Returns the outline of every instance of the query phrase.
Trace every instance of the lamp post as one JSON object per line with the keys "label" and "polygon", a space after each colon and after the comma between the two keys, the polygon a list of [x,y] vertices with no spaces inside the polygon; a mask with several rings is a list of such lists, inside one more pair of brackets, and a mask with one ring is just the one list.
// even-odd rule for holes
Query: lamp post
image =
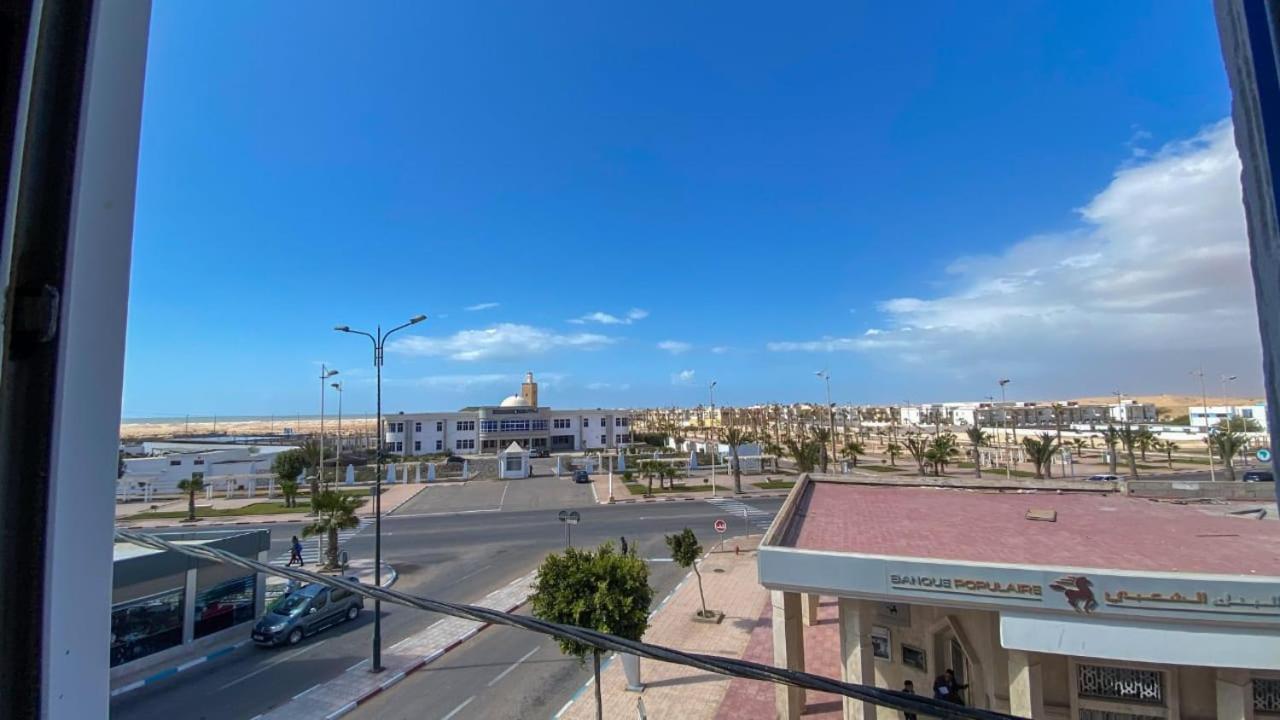
{"label": "lamp post", "polygon": [[1009,441],[1008,431],[1011,425],[1009,409],[1007,405],[1005,386],[1011,382],[1008,378],[997,380],[1001,390],[1001,412],[1002,422],[1005,438],[1005,442],[1009,444],[1009,455],[1006,467],[1006,479],[1011,481],[1011,466],[1013,462],[1013,456],[1016,449],[1016,426],[1013,430],[1012,442]]}
{"label": "lamp post", "polygon": [[816,375],[824,380],[826,388],[826,402],[829,419],[829,431],[831,438],[831,463],[837,462],[836,441],[834,418],[834,407],[831,401],[830,384],[830,376],[828,371],[824,369],[815,373]]}
{"label": "lamp post", "polygon": [[[1227,410],[1228,420],[1228,430],[1233,430],[1234,408],[1230,403],[1227,392],[1227,384],[1237,379],[1237,375],[1222,375],[1220,379],[1222,387],[1222,392],[1224,404]],[[1242,431],[1246,430],[1242,421]]]}
{"label": "lamp post", "polygon": [[1202,391],[1202,419],[1204,420],[1206,432],[1206,439],[1210,464],[1211,483],[1216,481],[1216,472],[1213,458],[1212,437],[1211,429],[1209,424],[1207,400],[1207,393],[1205,387],[1203,365],[1198,370],[1192,371],[1188,374],[1199,377]]}
{"label": "lamp post", "polygon": [[[716,457],[718,449],[718,438],[712,441],[715,443],[713,450],[709,443],[711,466],[711,483],[712,497],[716,497]],[[710,406],[709,423],[714,423],[715,409],[714,390],[717,385],[717,381],[712,381],[709,386],[710,400]],[[708,433],[708,437],[715,437],[714,428],[712,424]]]}
{"label": "lamp post", "polygon": [[343,438],[341,430],[342,414],[342,396],[343,384],[340,380],[329,385],[338,392],[338,411],[336,448],[335,455],[335,465],[334,484],[338,484],[340,469],[340,463]]}
{"label": "lamp post", "polygon": [[[335,331],[366,336],[373,344],[376,378],[376,466],[374,495],[375,525],[375,561],[374,566],[375,586],[381,587],[381,523],[380,496],[383,471],[383,447],[385,436],[381,424],[381,368],[383,364],[385,342],[394,332],[426,320],[426,315],[418,314],[408,321],[383,333],[379,324],[374,334],[353,329],[345,325],[335,327]],[[383,670],[381,662],[381,625],[380,600],[374,599],[374,626],[373,630],[371,672],[379,672]]]}
{"label": "lamp post", "polygon": [[[325,414],[325,384],[328,379],[338,374],[338,370],[329,370],[322,362],[322,367],[320,377],[320,424],[319,455],[317,469],[319,485],[323,486],[324,482],[323,477],[324,459],[324,444],[325,434],[324,430]],[[312,501],[314,507],[315,498],[313,496]]]}

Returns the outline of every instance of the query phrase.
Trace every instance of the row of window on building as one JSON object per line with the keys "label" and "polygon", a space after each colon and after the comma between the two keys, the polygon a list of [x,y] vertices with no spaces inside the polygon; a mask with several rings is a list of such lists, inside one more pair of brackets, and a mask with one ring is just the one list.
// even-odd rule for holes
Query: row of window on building
{"label": "row of window on building", "polygon": [[[480,429],[487,432],[502,431],[540,431],[548,429],[547,420],[486,420],[480,422]],[[455,421],[455,432],[469,432],[476,430],[476,421],[472,420]],[[554,418],[551,426],[555,429],[569,429],[572,425],[572,418]],[[394,433],[404,433],[406,422],[387,422],[388,431]],[[629,427],[629,418],[622,417],[615,417],[613,427]],[[414,421],[414,433],[421,433],[423,429],[423,422]],[[436,433],[444,432],[444,421],[436,421]],[[591,427],[591,418],[581,418],[581,427]],[[599,419],[599,427],[608,427],[607,417]]]}

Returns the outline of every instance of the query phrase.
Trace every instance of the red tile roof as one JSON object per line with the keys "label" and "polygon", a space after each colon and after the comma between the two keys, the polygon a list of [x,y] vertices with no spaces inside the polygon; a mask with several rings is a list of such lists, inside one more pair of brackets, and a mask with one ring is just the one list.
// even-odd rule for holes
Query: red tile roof
{"label": "red tile roof", "polygon": [[[957,561],[1001,563],[1023,566],[1057,566],[1138,571],[1202,573],[1280,577],[1280,522],[1209,514],[1198,508],[1107,494],[1005,493],[923,487],[882,487],[819,481],[811,484],[799,502],[780,544],[804,549]],[[1057,522],[1031,521],[1024,517],[1032,509],[1056,510]]]}

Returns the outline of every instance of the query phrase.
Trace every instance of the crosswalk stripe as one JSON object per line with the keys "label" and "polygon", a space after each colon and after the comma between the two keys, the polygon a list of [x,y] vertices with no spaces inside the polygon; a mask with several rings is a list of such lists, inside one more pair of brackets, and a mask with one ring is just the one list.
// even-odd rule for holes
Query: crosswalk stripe
{"label": "crosswalk stripe", "polygon": [[[320,543],[312,539],[302,541],[303,549],[302,555],[304,563],[316,564],[321,561]],[[365,528],[373,523],[372,518],[362,517],[359,525],[355,528],[338,531],[338,543],[340,548],[352,537],[362,532]],[[286,565],[290,557],[290,550],[287,549],[271,562],[276,565]]]}
{"label": "crosswalk stripe", "polygon": [[745,515],[748,521],[756,528],[763,531],[769,529],[775,514],[761,510],[736,499],[728,498],[703,498],[709,503],[734,517],[741,517]]}

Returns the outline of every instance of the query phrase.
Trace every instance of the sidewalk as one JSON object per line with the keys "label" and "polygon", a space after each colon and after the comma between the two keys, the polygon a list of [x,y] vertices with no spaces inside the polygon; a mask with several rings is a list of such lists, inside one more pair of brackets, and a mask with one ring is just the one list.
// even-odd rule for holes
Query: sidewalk
{"label": "sidewalk", "polygon": [[[632,493],[625,484],[620,473],[614,473],[613,492],[616,503],[643,502],[657,502],[677,500],[695,500],[712,498],[708,474],[699,471],[685,481],[690,489],[685,491],[659,492],[659,481],[654,479],[654,495],[650,497]],[[759,488],[756,484],[772,481],[794,484],[799,476],[781,473],[768,473],[757,475],[743,474],[742,479],[743,494],[734,495],[732,475],[718,472],[716,477],[717,497],[723,498],[727,497],[745,500],[756,498],[785,497],[789,491],[790,487]],[[607,504],[609,496],[609,481],[607,473],[592,473],[592,480],[598,504]],[[638,487],[648,488],[648,481],[637,473]],[[681,487],[678,480],[676,487]]]}
{"label": "sidewalk", "polygon": [[[128,529],[182,528],[190,530],[229,525],[247,525],[308,522],[310,517],[306,511],[307,501],[301,497],[298,502],[302,512],[261,515],[231,515],[199,520],[194,523],[184,523],[172,518],[129,520],[127,525],[120,525]],[[381,498],[382,513],[384,517],[428,487],[427,483],[417,484],[403,484],[385,485]],[[264,498],[246,499],[242,498],[216,499],[210,502],[216,507],[242,507],[247,504],[263,502]],[[368,502],[357,511],[357,515],[363,517],[373,517],[374,503]],[[177,508],[162,506],[161,510],[186,509],[186,500],[166,502],[161,505],[177,505]],[[144,512],[150,509],[150,504],[145,504],[135,512]],[[122,516],[117,505],[117,521]]]}
{"label": "sidewalk", "polygon": [[[386,649],[383,654],[384,671],[376,674],[369,672],[369,660],[363,660],[331,680],[318,684],[294,697],[291,701],[255,719],[283,720],[324,718],[328,720],[346,714],[371,697],[393,685],[409,674],[429,663],[471,637],[483,628],[484,624],[452,617],[448,617]],[[530,573],[495,591],[476,604],[480,606],[510,612],[524,603],[532,591],[534,573]]]}
{"label": "sidewalk", "polygon": [[[725,612],[724,620],[719,624],[694,623],[693,616],[700,605],[697,583],[691,572],[653,616],[643,640],[688,651],[734,657],[742,656],[760,621],[760,607],[767,604],[768,592],[757,583],[755,541],[740,556],[730,552],[710,554],[700,565],[708,608]],[[636,717],[637,701],[642,701],[649,718],[680,718],[684,720],[708,720],[714,717],[731,683],[729,678],[684,666],[642,660],[642,679],[646,687],[642,693],[627,692],[622,666],[613,655],[602,669],[601,682],[605,718]],[[570,720],[592,720],[596,715],[593,679],[555,717]],[[736,718],[757,717],[742,715]]]}

